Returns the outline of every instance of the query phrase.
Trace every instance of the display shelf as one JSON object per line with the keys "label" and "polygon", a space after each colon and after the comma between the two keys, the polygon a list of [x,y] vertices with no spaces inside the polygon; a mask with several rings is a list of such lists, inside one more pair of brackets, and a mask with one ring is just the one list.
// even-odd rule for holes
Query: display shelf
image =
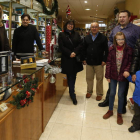
{"label": "display shelf", "polygon": [[40,27],[45,27],[45,25],[37,25]]}
{"label": "display shelf", "polygon": [[[15,30],[17,28],[12,28],[10,29]],[[9,30],[9,28],[4,28],[7,30]]]}
{"label": "display shelf", "polygon": [[40,32],[45,32],[45,30],[37,30]]}

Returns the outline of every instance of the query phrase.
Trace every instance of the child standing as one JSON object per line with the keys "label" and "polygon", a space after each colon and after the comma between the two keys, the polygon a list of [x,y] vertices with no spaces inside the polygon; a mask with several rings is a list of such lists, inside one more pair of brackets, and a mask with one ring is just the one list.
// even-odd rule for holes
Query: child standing
{"label": "child standing", "polygon": [[109,48],[109,52],[106,67],[106,72],[105,76],[107,80],[110,84],[111,89],[110,87],[109,105],[109,109],[107,113],[102,117],[105,119],[107,119],[113,115],[113,109],[116,92],[117,82],[119,86],[118,89],[118,103],[117,120],[117,124],[121,125],[122,123],[123,125],[122,112],[124,101],[124,93],[127,82],[127,81],[123,75],[124,72],[127,71],[129,72],[130,67],[132,59],[132,48],[129,47],[125,42],[125,35],[121,32],[117,32],[115,36],[114,37],[113,46]]}
{"label": "child standing", "polygon": [[135,113],[132,120],[133,126],[132,125],[129,129],[128,128],[129,132],[134,132],[138,130],[140,130],[140,70],[136,72],[136,78],[135,82],[132,81],[132,77],[131,76],[128,72],[124,72],[125,79],[126,77],[128,81],[134,83],[135,83],[135,89],[133,94],[134,106],[134,111]]}

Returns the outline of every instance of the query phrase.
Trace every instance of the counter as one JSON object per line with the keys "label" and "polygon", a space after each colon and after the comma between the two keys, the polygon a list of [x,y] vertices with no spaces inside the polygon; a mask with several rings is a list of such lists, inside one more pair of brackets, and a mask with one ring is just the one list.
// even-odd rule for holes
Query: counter
{"label": "counter", "polygon": [[[3,102],[7,102],[12,100],[13,98],[12,96],[17,94],[19,89],[17,86],[22,79],[19,80],[18,76],[21,75],[33,75],[33,77],[37,77],[39,81],[39,88],[36,93],[34,97],[34,101],[27,106],[23,108],[19,109],[15,109],[17,108],[11,104],[7,104],[8,108],[5,112],[0,112],[0,140],[38,140],[44,130],[44,129],[48,122],[54,110],[62,96],[67,86],[63,86],[63,77],[65,77],[66,76],[60,73],[54,75],[56,79],[56,82],[52,85],[49,81],[50,74],[47,78],[44,78],[44,67],[38,67],[34,69],[22,70],[18,66],[14,66],[12,72],[13,70],[13,76],[10,83],[6,85],[6,89],[1,90],[0,92],[3,92],[10,88],[11,88],[12,92],[12,94],[8,99],[4,101],[0,101],[0,105]],[[1,80],[3,76],[7,76],[6,75],[2,75],[1,77],[0,75],[0,85],[2,80]]]}

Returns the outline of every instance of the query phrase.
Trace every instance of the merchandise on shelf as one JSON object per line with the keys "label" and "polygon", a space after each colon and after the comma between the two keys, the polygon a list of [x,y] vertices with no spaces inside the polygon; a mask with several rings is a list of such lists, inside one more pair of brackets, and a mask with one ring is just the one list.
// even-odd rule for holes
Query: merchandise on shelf
{"label": "merchandise on shelf", "polygon": [[140,26],[140,19],[137,19],[133,21],[133,25],[134,24],[138,26]]}

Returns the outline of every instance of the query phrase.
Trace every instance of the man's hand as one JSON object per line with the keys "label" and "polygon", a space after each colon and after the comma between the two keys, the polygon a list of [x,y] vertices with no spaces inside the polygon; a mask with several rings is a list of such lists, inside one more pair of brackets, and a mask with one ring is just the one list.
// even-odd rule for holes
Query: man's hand
{"label": "man's hand", "polygon": [[136,80],[136,74],[132,75],[132,81],[135,82]]}
{"label": "man's hand", "polygon": [[101,63],[102,66],[106,65],[106,63],[102,61],[102,65]]}
{"label": "man's hand", "polygon": [[126,71],[123,73],[123,75],[125,78],[129,77],[130,73]]}
{"label": "man's hand", "polygon": [[84,59],[83,63],[85,66],[87,64],[85,60]]}
{"label": "man's hand", "polygon": [[76,55],[73,51],[70,56],[72,58],[76,56]]}
{"label": "man's hand", "polygon": [[42,51],[43,56],[44,55],[49,53],[46,51]]}
{"label": "man's hand", "polygon": [[20,61],[20,59],[16,58],[16,61]]}
{"label": "man's hand", "polygon": [[110,84],[110,79],[108,79],[107,80]]}

